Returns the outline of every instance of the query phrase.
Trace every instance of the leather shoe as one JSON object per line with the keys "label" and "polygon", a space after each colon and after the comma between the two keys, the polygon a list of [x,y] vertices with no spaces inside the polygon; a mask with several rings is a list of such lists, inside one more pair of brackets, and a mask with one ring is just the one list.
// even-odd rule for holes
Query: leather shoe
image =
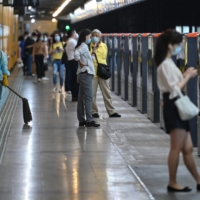
{"label": "leather shoe", "polygon": [[170,186],[167,187],[168,192],[188,192],[192,191],[192,189],[188,187],[184,187],[183,189],[177,189]]}
{"label": "leather shoe", "polygon": [[200,184],[197,184],[197,190],[200,191]]}
{"label": "leather shoe", "polygon": [[94,118],[99,118],[99,114],[97,113],[95,113],[91,116]]}
{"label": "leather shoe", "polygon": [[115,118],[120,118],[122,116],[117,113],[115,113],[109,116],[112,118],[112,117]]}
{"label": "leather shoe", "polygon": [[86,122],[79,122],[79,127],[82,127],[86,125]]}
{"label": "leather shoe", "polygon": [[101,125],[99,124],[98,124],[94,121],[90,122],[88,122],[86,123],[86,127],[99,127]]}

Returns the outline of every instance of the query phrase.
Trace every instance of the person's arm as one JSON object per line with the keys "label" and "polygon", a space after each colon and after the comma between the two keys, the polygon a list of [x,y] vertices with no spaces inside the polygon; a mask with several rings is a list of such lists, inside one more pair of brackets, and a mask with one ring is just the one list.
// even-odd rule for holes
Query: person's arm
{"label": "person's arm", "polygon": [[50,52],[49,53],[51,56],[55,53],[56,49],[53,49],[53,44],[51,44],[50,48]]}
{"label": "person's arm", "polygon": [[33,45],[32,60],[34,61],[35,59],[35,52],[36,44]]}
{"label": "person's arm", "polygon": [[45,43],[43,46],[44,57],[47,58],[48,54],[47,49]]}
{"label": "person's arm", "polygon": [[161,77],[165,85],[165,86],[170,93],[171,93],[175,92],[174,97],[176,93],[177,94],[175,91],[177,86],[181,89],[183,89],[190,79],[196,76],[198,71],[193,68],[192,67],[188,68],[182,81],[178,82],[180,83],[174,82],[174,80],[170,78],[173,77],[174,77],[174,73],[173,68],[172,68],[169,66],[164,64],[161,66],[160,73]]}

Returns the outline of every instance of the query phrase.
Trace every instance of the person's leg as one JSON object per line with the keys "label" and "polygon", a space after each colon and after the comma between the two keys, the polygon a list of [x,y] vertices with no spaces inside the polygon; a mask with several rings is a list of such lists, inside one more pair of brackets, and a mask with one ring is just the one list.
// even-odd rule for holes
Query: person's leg
{"label": "person's leg", "polygon": [[27,75],[31,75],[31,66],[32,62],[31,57],[32,59],[31,55],[28,55],[27,58]]}
{"label": "person's leg", "polygon": [[40,80],[43,76],[44,78],[44,56],[42,55],[40,55],[40,70],[39,68]]}
{"label": "person's leg", "polygon": [[[84,94],[82,86],[82,83],[80,83],[79,95],[78,97],[77,112],[78,121],[81,122],[85,122],[86,120],[85,121],[85,116],[84,101]],[[79,79],[81,75],[79,75],[78,77]]]}
{"label": "person's leg", "polygon": [[60,88],[62,88],[64,83],[64,73],[65,65],[63,65],[60,61],[60,73],[59,71],[60,79]]}
{"label": "person's leg", "polygon": [[177,189],[183,189],[183,187],[178,184],[176,179],[177,169],[179,161],[179,157],[180,153],[181,152],[183,148],[185,143],[185,139],[186,139],[188,134],[185,130],[181,129],[175,129],[170,132],[170,135],[171,141],[170,146],[171,144],[170,149],[168,160],[169,176],[169,186],[174,188]]}
{"label": "person's leg", "polygon": [[57,81],[57,80],[58,66],[57,61],[54,60],[53,63],[53,84],[55,89],[56,89]]}
{"label": "person's leg", "polygon": [[26,74],[27,64],[26,57],[24,57],[23,59],[22,57],[23,65],[23,74],[25,75]]}
{"label": "person's leg", "polygon": [[35,59],[36,69],[37,78],[40,79],[40,60],[38,55],[35,55]]}
{"label": "person's leg", "polygon": [[110,91],[109,80],[106,80],[99,78],[99,85],[102,92],[103,97],[105,106],[107,111],[108,115],[112,115],[112,114],[116,113],[115,109],[112,104],[112,99],[110,93]]}
{"label": "person's leg", "polygon": [[28,55],[30,56],[30,61],[29,72],[32,77],[32,57],[33,59],[32,55]]}
{"label": "person's leg", "polygon": [[71,74],[71,88],[72,98],[76,97],[75,96],[74,82],[75,82],[74,78],[73,69],[73,61],[69,61],[69,66]]}
{"label": "person's leg", "polygon": [[193,154],[193,145],[191,140],[191,136],[189,132],[186,137],[184,145],[182,149],[183,156],[184,162],[186,166],[198,184],[200,184],[200,176],[197,170],[193,157],[192,152]]}
{"label": "person's leg", "polygon": [[65,71],[66,69],[65,78],[65,91],[67,92],[71,91],[71,72],[68,64],[65,64]]}
{"label": "person's leg", "polygon": [[79,79],[83,93],[84,93],[83,100],[84,98],[85,106],[86,116],[87,122],[90,122],[94,121],[92,115],[92,85],[93,75],[91,75],[87,73],[84,73],[79,75]]}
{"label": "person's leg", "polygon": [[78,66],[78,62],[74,60],[74,85],[75,89],[74,87],[75,91],[75,98],[78,98],[79,89],[79,85],[77,81],[77,74]]}
{"label": "person's leg", "polygon": [[99,78],[98,77],[94,77],[93,80],[93,94],[92,109],[92,114],[94,114],[98,113],[98,107],[96,101],[97,92],[98,86],[98,80]]}

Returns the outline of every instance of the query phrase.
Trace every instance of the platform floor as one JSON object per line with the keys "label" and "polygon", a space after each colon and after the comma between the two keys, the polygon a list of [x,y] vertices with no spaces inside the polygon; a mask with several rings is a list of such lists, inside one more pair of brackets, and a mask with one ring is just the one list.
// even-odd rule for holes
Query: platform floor
{"label": "platform floor", "polygon": [[[76,115],[76,109],[77,103],[71,102],[71,96],[52,92],[52,80],[40,83],[37,83],[36,78],[26,77],[23,83],[21,94],[29,99],[34,121],[28,126],[23,126],[21,101],[19,100],[10,131],[4,157],[0,166],[0,200],[147,200],[151,199],[162,200],[200,200],[200,194],[195,191],[195,182],[181,163],[179,174],[179,180],[184,184],[191,185],[194,189],[190,194],[169,195],[166,190],[167,180],[167,156],[169,148],[169,138],[158,126],[150,122],[146,117],[130,106],[118,96],[112,94],[114,105],[123,118],[111,119],[107,115],[100,92],[98,94],[98,103],[101,116],[97,121],[101,124],[101,128],[79,128]],[[200,160],[196,153],[196,148],[194,152],[195,159],[200,169]],[[146,186],[146,191],[137,178],[137,174]],[[151,192],[154,197],[149,197],[147,190]],[[51,70],[47,74],[51,79]],[[18,77],[23,78],[20,71]],[[135,174],[130,170],[134,170]]]}

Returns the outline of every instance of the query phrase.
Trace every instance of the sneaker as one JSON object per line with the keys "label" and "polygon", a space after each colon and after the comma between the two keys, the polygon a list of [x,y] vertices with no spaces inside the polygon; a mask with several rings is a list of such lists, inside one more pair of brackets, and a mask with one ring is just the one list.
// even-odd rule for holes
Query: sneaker
{"label": "sneaker", "polygon": [[86,122],[79,122],[79,127],[82,127],[86,125]]}
{"label": "sneaker", "polygon": [[90,122],[86,122],[86,127],[99,127],[101,125],[99,124],[98,124],[94,121]]}
{"label": "sneaker", "polygon": [[62,89],[59,89],[59,93],[62,93]]}
{"label": "sneaker", "polygon": [[53,90],[53,92],[56,92],[57,90],[56,86]]}
{"label": "sneaker", "polygon": [[95,113],[91,116],[94,118],[99,118],[99,114],[97,113]]}
{"label": "sneaker", "polygon": [[117,113],[115,113],[109,116],[112,118],[112,117],[115,118],[120,118],[122,116]]}
{"label": "sneaker", "polygon": [[41,79],[45,81],[49,80],[49,78],[45,77],[44,77]]}

